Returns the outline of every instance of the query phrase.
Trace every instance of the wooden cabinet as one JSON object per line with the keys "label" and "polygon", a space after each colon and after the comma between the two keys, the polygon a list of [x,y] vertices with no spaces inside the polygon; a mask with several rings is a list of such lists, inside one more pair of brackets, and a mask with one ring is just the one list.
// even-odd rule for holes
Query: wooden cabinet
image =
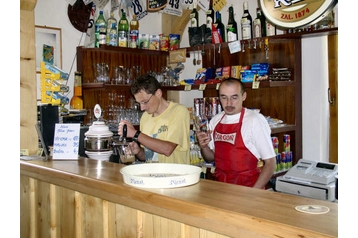
{"label": "wooden cabinet", "polygon": [[[205,53],[202,59],[203,67],[218,67],[240,65],[251,65],[254,63],[269,63],[271,68],[279,68],[284,67],[292,69],[292,81],[265,81],[261,82],[258,89],[252,89],[252,83],[245,83],[245,87],[247,92],[247,98],[243,105],[247,108],[258,108],[263,115],[282,120],[285,126],[277,127],[272,129],[272,135],[279,137],[279,152],[283,150],[283,134],[289,134],[291,138],[291,149],[293,153],[293,163],[295,164],[302,156],[302,84],[302,58],[301,39],[304,37],[313,37],[317,35],[322,35],[337,34],[339,28],[335,28],[326,30],[282,35],[268,37],[268,49],[266,52],[264,45],[264,38],[258,38],[254,47],[254,41],[241,41],[242,51],[231,54],[227,43],[213,45],[209,44],[194,48],[192,47],[187,48],[187,55],[192,51],[203,50]],[[92,110],[95,104],[108,105],[108,92],[114,92],[125,95],[127,98],[131,97],[129,85],[119,85],[99,83],[94,82],[93,64],[102,62],[108,64],[111,75],[113,66],[117,66],[121,65],[126,68],[131,68],[132,66],[141,65],[141,73],[151,70],[159,73],[162,67],[167,65],[168,52],[124,48],[107,46],[100,48],[89,48],[77,47],[77,70],[83,73],[83,90],[84,108]],[[203,93],[203,97],[208,97],[217,96],[217,85],[207,85]],[[184,86],[163,87],[164,98],[166,96],[166,92],[171,90],[178,91],[184,90]],[[199,90],[199,85],[192,85],[191,90]]]}
{"label": "wooden cabinet", "polygon": [[109,67],[109,77],[112,78],[114,71],[114,67],[118,66],[122,66],[127,69],[131,69],[135,66],[140,66],[140,73],[144,73],[148,71],[160,72],[162,67],[167,65],[168,52],[160,51],[147,50],[126,48],[110,46],[101,46],[101,48],[86,48],[81,46],[77,48],[77,71],[82,72],[84,109],[93,109],[95,104],[99,103],[101,106],[108,105],[108,93],[113,92],[124,95],[127,98],[131,97],[129,85],[114,85],[95,82],[94,71],[94,64],[103,63],[107,64]]}

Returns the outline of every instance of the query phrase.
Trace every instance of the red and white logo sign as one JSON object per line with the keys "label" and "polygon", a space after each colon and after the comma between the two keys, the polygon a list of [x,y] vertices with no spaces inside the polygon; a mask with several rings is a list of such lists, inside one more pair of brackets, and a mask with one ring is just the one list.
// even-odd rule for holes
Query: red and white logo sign
{"label": "red and white logo sign", "polygon": [[313,24],[323,19],[334,7],[339,0],[260,0],[261,8],[266,18],[276,26],[280,26],[286,28],[293,28],[300,27]]}

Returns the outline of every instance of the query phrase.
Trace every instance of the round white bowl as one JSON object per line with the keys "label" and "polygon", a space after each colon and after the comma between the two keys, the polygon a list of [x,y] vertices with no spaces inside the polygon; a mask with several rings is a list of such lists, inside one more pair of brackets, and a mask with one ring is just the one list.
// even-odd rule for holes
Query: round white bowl
{"label": "round white bowl", "polygon": [[103,161],[109,161],[110,156],[113,154],[113,151],[111,150],[112,151],[98,152],[85,151],[86,154],[89,158]]}

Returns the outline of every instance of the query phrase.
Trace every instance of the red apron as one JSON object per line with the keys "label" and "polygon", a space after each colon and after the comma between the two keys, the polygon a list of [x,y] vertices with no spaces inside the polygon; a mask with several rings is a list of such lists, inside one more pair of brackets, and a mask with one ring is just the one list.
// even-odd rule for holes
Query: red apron
{"label": "red apron", "polygon": [[215,180],[235,184],[251,187],[253,187],[259,176],[260,171],[257,166],[257,159],[246,147],[242,139],[241,130],[245,109],[242,107],[239,123],[233,124],[222,124],[221,121],[225,115],[220,120],[214,130],[215,158]]}

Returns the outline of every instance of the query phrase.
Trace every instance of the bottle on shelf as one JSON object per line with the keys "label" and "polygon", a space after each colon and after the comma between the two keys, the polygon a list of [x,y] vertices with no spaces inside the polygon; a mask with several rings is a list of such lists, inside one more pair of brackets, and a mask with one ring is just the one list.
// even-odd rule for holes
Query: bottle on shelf
{"label": "bottle on shelf", "polygon": [[266,32],[267,36],[272,36],[276,35],[276,26],[271,23],[268,21],[266,21]]}
{"label": "bottle on shelf", "polygon": [[214,24],[215,27],[219,33],[222,39],[222,42],[226,42],[225,26],[224,25],[221,20],[221,15],[219,11],[217,11],[216,14],[216,20]]}
{"label": "bottle on shelf", "polygon": [[102,44],[106,44],[106,40],[107,24],[103,14],[103,10],[100,10],[99,15],[95,23],[95,48],[100,48],[98,47]]}
{"label": "bottle on shelf", "polygon": [[213,8],[213,0],[210,0],[209,7],[207,11],[206,12],[206,27],[210,29],[212,29],[212,24],[214,23],[215,11]]}
{"label": "bottle on shelf", "polygon": [[248,7],[248,2],[244,2],[243,7],[244,10],[243,15],[241,19],[241,26],[242,36],[242,40],[245,40],[252,39],[253,34],[252,29],[252,18],[249,12]]}
{"label": "bottle on shelf", "polygon": [[263,13],[259,7],[260,11],[260,15],[261,29],[261,33],[262,37],[266,37],[267,36],[266,29],[266,18],[264,14]]}
{"label": "bottle on shelf", "polygon": [[109,36],[109,40],[108,45],[114,46],[118,46],[118,39],[117,24],[114,22],[112,22],[112,27],[110,29],[108,34],[107,35]]}
{"label": "bottle on shelf", "polygon": [[256,38],[263,37],[263,35],[262,33],[266,26],[265,23],[262,23],[261,11],[259,7],[258,9],[257,7],[256,12],[257,15],[253,23],[253,37]]}
{"label": "bottle on shelf", "polygon": [[190,15],[190,24],[191,22],[190,26],[193,27],[199,27],[199,23],[198,18],[199,20],[199,15],[197,9],[196,10],[197,6],[197,4],[195,1],[193,4],[193,9]]}
{"label": "bottle on shelf", "polygon": [[228,10],[229,10],[229,15],[228,22],[226,30],[227,30],[227,42],[230,42],[238,40],[238,33],[237,24],[234,18],[234,13],[233,6],[230,6]]}
{"label": "bottle on shelf", "polygon": [[73,109],[83,109],[82,91],[82,76],[81,72],[75,72],[74,85],[74,93],[72,98],[70,101],[70,108]]}
{"label": "bottle on shelf", "polygon": [[[110,32],[112,28],[114,22],[115,24],[115,29],[117,29],[117,21],[115,17],[114,18],[114,13],[115,12],[111,11],[110,16],[107,20],[107,26],[106,43],[108,45],[112,45],[114,44],[110,44]],[[117,33],[117,30],[116,31]]]}
{"label": "bottle on shelf", "polygon": [[129,24],[126,15],[125,11],[122,8],[122,15],[118,25],[118,46],[123,47],[127,47],[128,45],[128,38]]}
{"label": "bottle on shelf", "polygon": [[129,41],[128,47],[129,46],[131,48],[137,48],[138,44],[139,28],[139,21],[137,19],[136,14],[134,14],[132,20],[130,22]]}

